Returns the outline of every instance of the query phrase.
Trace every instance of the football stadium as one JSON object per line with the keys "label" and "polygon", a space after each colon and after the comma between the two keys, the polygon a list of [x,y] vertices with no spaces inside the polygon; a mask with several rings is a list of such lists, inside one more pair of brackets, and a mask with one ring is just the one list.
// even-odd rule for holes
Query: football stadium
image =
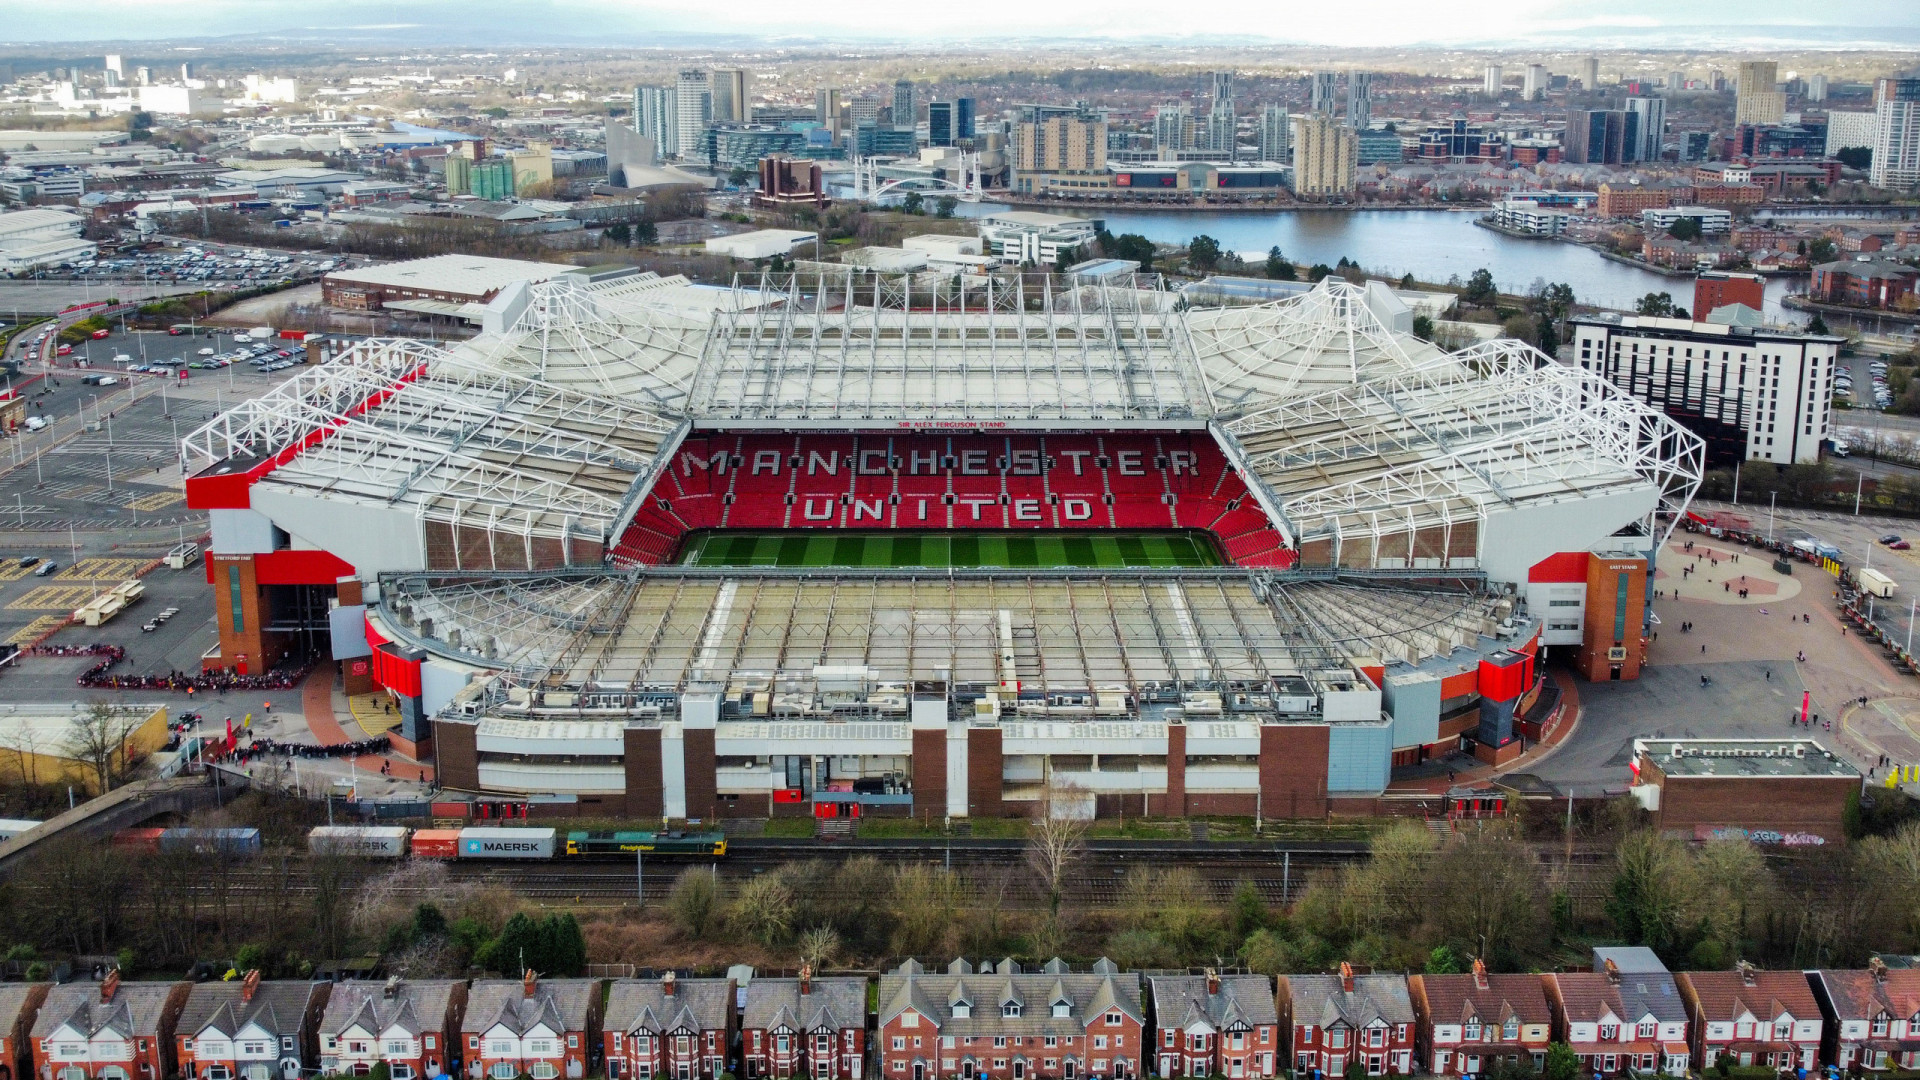
{"label": "football stadium", "polygon": [[1634,678],[1644,655],[1650,561],[1700,483],[1701,440],[1599,378],[1505,339],[1450,353],[1412,335],[1410,311],[1388,288],[1329,279],[1296,298],[1249,306],[1198,307],[1154,278],[1086,283],[1043,275],[892,275],[763,275],[717,289],[648,274],[572,274],[508,287],[488,304],[479,336],[449,345],[371,339],[216,418],[183,441],[189,504],[211,514],[208,567],[221,639],[205,665],[253,672],[314,657],[339,661],[349,693],[385,688],[403,717],[394,743],[454,790],[539,800],[551,812],[686,819],[904,814],[933,819],[1025,814],[1043,800],[1059,814],[1316,816],[1372,806],[1400,768],[1462,749],[1504,763],[1525,747],[1548,648],[1588,678]]}

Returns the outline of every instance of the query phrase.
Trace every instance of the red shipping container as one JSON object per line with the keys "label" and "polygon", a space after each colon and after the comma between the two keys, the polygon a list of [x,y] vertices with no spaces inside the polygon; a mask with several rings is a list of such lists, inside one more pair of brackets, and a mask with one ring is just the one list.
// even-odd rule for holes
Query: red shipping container
{"label": "red shipping container", "polygon": [[155,853],[159,851],[160,839],[164,829],[160,828],[132,828],[120,830],[111,837],[111,846],[118,849]]}
{"label": "red shipping container", "polygon": [[423,829],[414,831],[412,841],[412,855],[417,858],[439,858],[452,859],[458,857],[459,839],[459,831],[450,829]]}

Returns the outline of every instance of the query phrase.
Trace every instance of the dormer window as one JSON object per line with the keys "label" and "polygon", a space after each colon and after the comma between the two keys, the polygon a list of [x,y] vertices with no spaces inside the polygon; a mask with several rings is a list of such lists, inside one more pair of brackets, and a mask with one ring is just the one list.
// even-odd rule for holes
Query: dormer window
{"label": "dormer window", "polygon": [[1619,1036],[1619,1025],[1615,1022],[1608,1022],[1600,1024],[1600,1038],[1604,1041],[1616,1041]]}
{"label": "dormer window", "polygon": [[1071,1003],[1064,998],[1053,1001],[1051,1005],[1051,1016],[1058,1018],[1065,1018],[1071,1016]]}
{"label": "dormer window", "polygon": [[1791,1039],[1793,1027],[1792,1020],[1780,1020],[1774,1026],[1774,1037],[1776,1041],[1786,1041]]}
{"label": "dormer window", "polygon": [[1001,1008],[1001,1014],[1003,1018],[1020,1018],[1022,1015],[1022,1006],[1020,1002],[1011,1000],[1002,1003]]}
{"label": "dormer window", "polygon": [[1653,1019],[1643,1019],[1638,1026],[1637,1032],[1640,1039],[1649,1039],[1655,1036],[1658,1027]]}
{"label": "dormer window", "polygon": [[971,1015],[971,1002],[963,998],[953,1002],[951,1010],[953,1019],[969,1019]]}
{"label": "dormer window", "polygon": [[1890,1019],[1885,1013],[1874,1016],[1871,1030],[1872,1036],[1883,1037],[1888,1034]]}
{"label": "dormer window", "polygon": [[1464,1027],[1464,1039],[1467,1041],[1479,1041],[1481,1033],[1481,1023],[1475,1018],[1469,1020]]}
{"label": "dormer window", "polygon": [[1502,1035],[1503,1039],[1509,1041],[1516,1040],[1519,1035],[1519,1026],[1517,1018],[1509,1017],[1505,1022],[1502,1029]]}

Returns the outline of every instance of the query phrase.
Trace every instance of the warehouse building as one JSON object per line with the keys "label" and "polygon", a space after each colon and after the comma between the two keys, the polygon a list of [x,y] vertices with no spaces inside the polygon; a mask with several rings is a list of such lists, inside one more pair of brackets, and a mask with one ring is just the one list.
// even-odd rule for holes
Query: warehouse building
{"label": "warehouse building", "polygon": [[1777,739],[1635,739],[1630,767],[1633,777],[1632,793],[1652,816],[1653,827],[1697,840],[1731,837],[1762,844],[1799,847],[1846,843],[1846,819],[1862,793],[1862,776],[1855,767],[1813,739],[1784,737]]}
{"label": "warehouse building", "polygon": [[464,255],[445,255],[329,273],[322,279],[323,301],[334,307],[356,310],[380,310],[401,301],[427,300],[450,304],[487,303],[509,285],[521,281],[541,282],[579,269],[571,265]]}

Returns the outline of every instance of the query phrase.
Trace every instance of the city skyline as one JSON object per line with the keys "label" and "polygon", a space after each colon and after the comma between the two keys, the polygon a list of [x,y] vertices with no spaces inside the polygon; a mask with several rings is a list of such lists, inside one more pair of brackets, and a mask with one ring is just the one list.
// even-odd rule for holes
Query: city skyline
{"label": "city skyline", "polygon": [[395,36],[447,41],[511,34],[516,44],[590,40],[607,45],[670,45],[729,37],[765,41],[783,38],[983,42],[1030,35],[1032,46],[1055,40],[1251,41],[1343,47],[1479,47],[1576,42],[1592,47],[1692,48],[1709,31],[1723,47],[1761,48],[1782,44],[1830,48],[1887,48],[1920,42],[1920,10],[1893,0],[1874,0],[1809,19],[1803,6],[1772,0],[1746,4],[1717,0],[1675,8],[1646,0],[1629,0],[1601,12],[1567,0],[1527,10],[1478,2],[1442,11],[1405,0],[1378,0],[1332,9],[1281,10],[1249,0],[1226,0],[1202,26],[1169,26],[1162,11],[1140,0],[1095,4],[1077,1],[1039,7],[998,0],[918,13],[910,35],[883,8],[860,0],[814,5],[797,17],[790,6],[752,0],[696,11],[652,0],[550,0],[530,4],[429,2],[408,7],[402,20],[390,5],[351,0],[331,5],[319,20],[310,6],[270,0],[191,3],[187,0],[84,0],[55,8],[17,3],[0,4],[8,44],[258,36]]}

